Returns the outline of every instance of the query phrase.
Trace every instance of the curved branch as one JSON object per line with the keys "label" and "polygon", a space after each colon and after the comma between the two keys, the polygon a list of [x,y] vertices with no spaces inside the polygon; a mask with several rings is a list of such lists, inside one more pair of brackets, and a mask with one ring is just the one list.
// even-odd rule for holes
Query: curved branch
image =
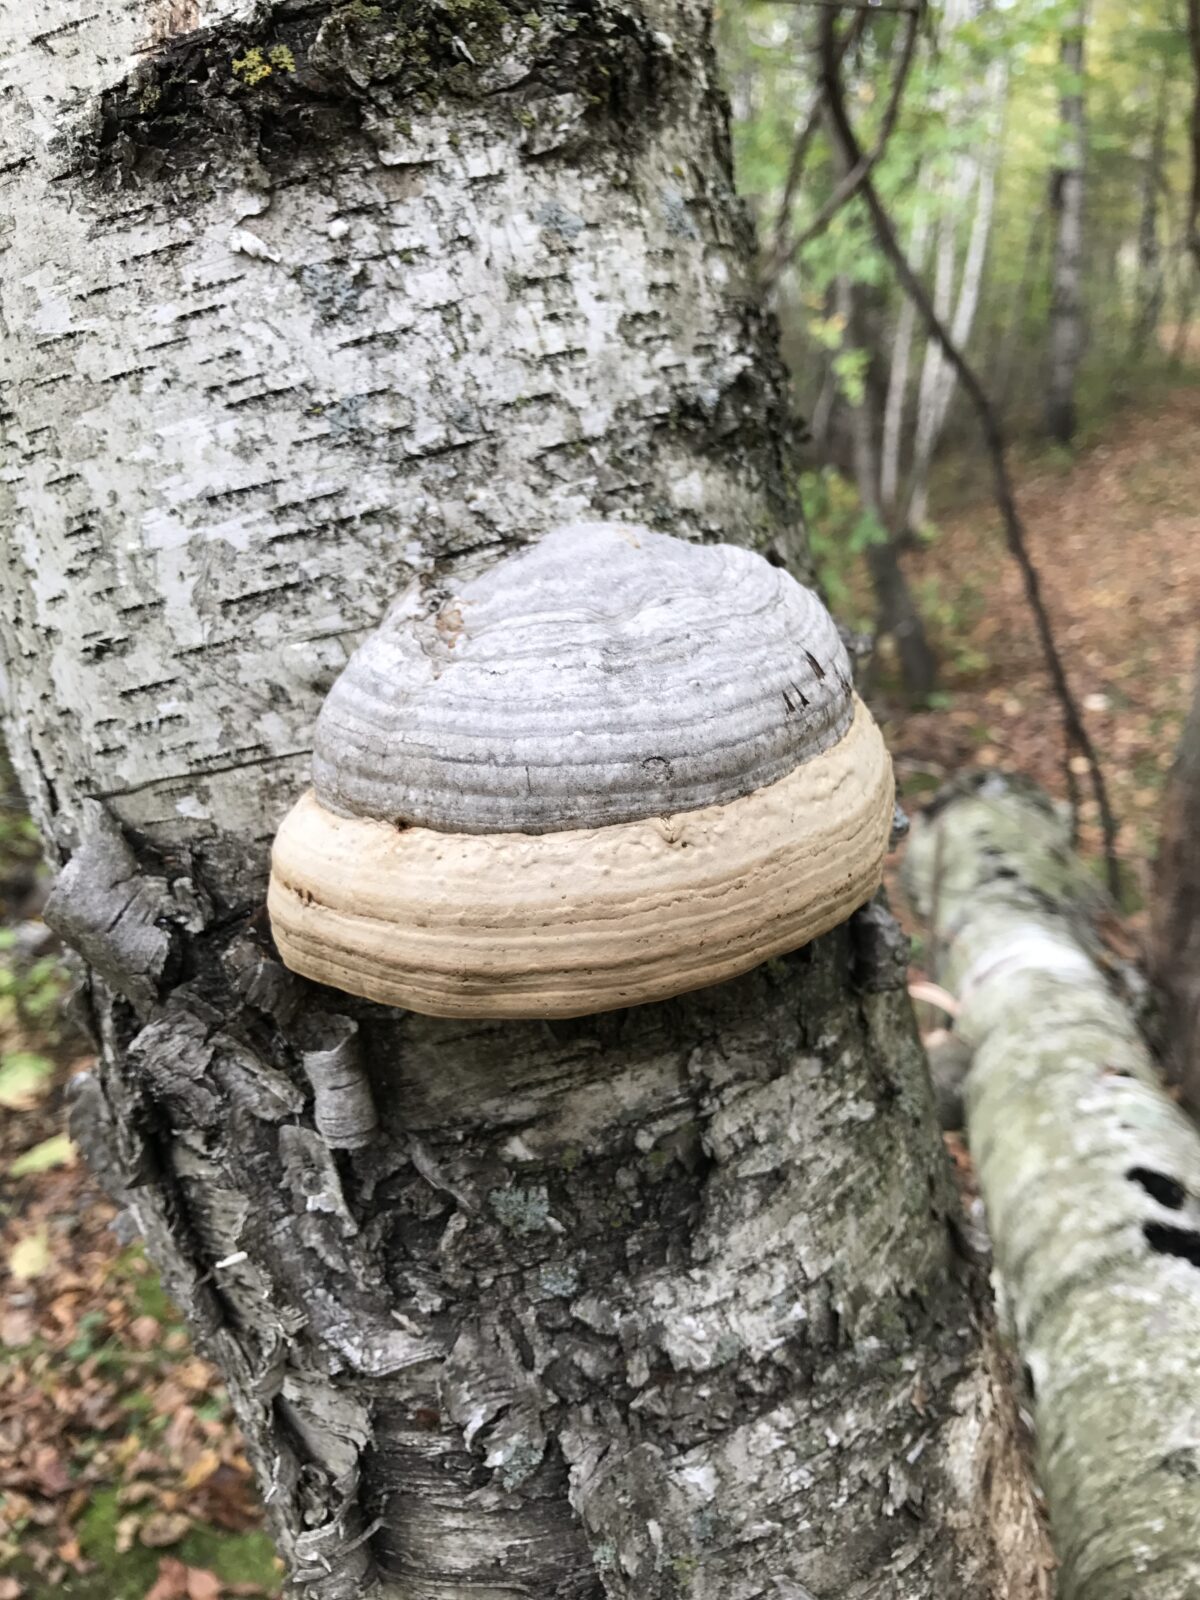
{"label": "curved branch", "polygon": [[[824,103],[824,88],[819,83],[804,122],[799,128],[794,142],[784,187],[776,214],[771,254],[762,270],[762,281],[768,284],[775,280],[786,261],[788,248],[787,239],[792,207],[812,142],[819,127]],[[842,36],[838,46],[839,60],[843,59],[863,33],[870,12],[864,8],[859,8],[851,25]]]}
{"label": "curved branch", "polygon": [[[914,8],[907,12],[899,59],[889,98],[874,145],[869,152],[859,151],[848,163],[849,168],[808,227],[788,245],[780,247],[778,229],[776,247],[764,276],[767,282],[773,281],[809,243],[824,231],[837,213],[861,190],[884,153],[897,121],[904,91],[915,55],[920,9]],[[850,29],[846,40],[839,41],[836,32],[836,10],[828,10],[821,19],[820,30],[822,42],[830,39],[834,72],[838,72],[854,27]],[[817,118],[828,97],[827,71],[823,65],[821,87],[810,117]]]}
{"label": "curved branch", "polygon": [[[1116,846],[1117,825],[1098,758],[1067,679],[1042,597],[1038,571],[1031,557],[1007,465],[1006,447],[999,419],[978,378],[939,317],[925,287],[908,262],[889,217],[871,181],[868,168],[858,187],[870,214],[879,246],[892,265],[901,285],[923,319],[930,337],[936,341],[974,406],[993,469],[994,496],[1004,526],[1007,545],[1020,571],[1052,684],[1061,706],[1067,739],[1084,756],[1101,818],[1109,890],[1116,899],[1120,891]],[[835,18],[831,13],[822,18],[820,33],[822,76],[826,101],[835,131],[855,171],[864,159],[848,116],[838,57]]]}

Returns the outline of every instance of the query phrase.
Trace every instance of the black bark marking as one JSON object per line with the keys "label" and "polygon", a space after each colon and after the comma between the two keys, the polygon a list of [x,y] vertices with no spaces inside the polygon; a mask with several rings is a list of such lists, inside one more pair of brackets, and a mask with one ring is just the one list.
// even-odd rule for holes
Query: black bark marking
{"label": "black bark marking", "polygon": [[1157,1223],[1144,1223],[1143,1232],[1150,1247],[1156,1254],[1173,1256],[1186,1260],[1195,1267],[1200,1267],[1200,1231]]}
{"label": "black bark marking", "polygon": [[1136,1165],[1125,1173],[1127,1179],[1137,1184],[1148,1194],[1160,1204],[1172,1210],[1178,1210],[1182,1208],[1187,1198],[1185,1189],[1178,1181],[1165,1174]]}

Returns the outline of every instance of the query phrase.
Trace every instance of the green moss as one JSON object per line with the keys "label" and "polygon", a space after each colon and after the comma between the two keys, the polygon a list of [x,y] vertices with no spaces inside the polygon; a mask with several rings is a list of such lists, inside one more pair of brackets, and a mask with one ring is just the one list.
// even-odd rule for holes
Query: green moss
{"label": "green moss", "polygon": [[158,1273],[148,1266],[141,1244],[136,1244],[124,1250],[109,1269],[113,1275],[132,1284],[139,1312],[151,1316],[164,1325],[182,1325],[182,1317],[164,1290]]}
{"label": "green moss", "polygon": [[[96,1569],[83,1577],[68,1573],[52,1592],[66,1600],[141,1600],[156,1579],[161,1552],[135,1544],[128,1552],[118,1553],[116,1546],[117,1524],[125,1513],[118,1501],[117,1489],[106,1489],[96,1494],[80,1518],[78,1532],[81,1551]],[[258,1584],[270,1595],[278,1590],[280,1580],[272,1540],[262,1531],[234,1534],[208,1527],[197,1527],[168,1552],[190,1566],[213,1571],[223,1583]],[[27,1591],[30,1600],[36,1600],[44,1593],[49,1600],[50,1591],[39,1590],[35,1582]]]}

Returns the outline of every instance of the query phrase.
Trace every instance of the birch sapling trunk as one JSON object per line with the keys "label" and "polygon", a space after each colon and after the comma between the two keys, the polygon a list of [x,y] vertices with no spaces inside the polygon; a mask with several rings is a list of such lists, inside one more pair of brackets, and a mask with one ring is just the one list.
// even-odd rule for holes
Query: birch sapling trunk
{"label": "birch sapling trunk", "polygon": [[559,1024],[446,1023],[350,998],[297,980],[277,963],[262,914],[269,839],[306,779],[313,718],[349,651],[411,578],[458,582],[562,520],[623,516],[687,538],[740,540],[805,573],[804,533],[784,484],[788,433],[780,361],[754,291],[753,242],[733,192],[706,7],[693,0],[362,4],[51,0],[0,12],[6,231],[3,282],[4,553],[0,628],[10,748],[60,874],[52,915],[84,959],[83,1001],[102,1047],[97,1073],[78,1089],[76,1135],[140,1227],[169,1290],[226,1376],[295,1593],[321,1600],[476,1600],[784,1596],[988,1597],[1024,1593],[1022,1536],[992,1537],[998,1493],[1023,1494],[954,1243],[952,1196],[904,989],[905,947],[877,905],[807,949],[688,999]]}
{"label": "birch sapling trunk", "polygon": [[1046,405],[1046,426],[1051,438],[1066,446],[1073,441],[1077,424],[1076,385],[1084,347],[1083,271],[1085,180],[1085,114],[1084,79],[1087,8],[1083,4],[1075,10],[1063,32],[1059,63],[1066,81],[1060,101],[1060,159],[1051,179],[1051,200],[1055,223],[1049,338],[1049,364]]}

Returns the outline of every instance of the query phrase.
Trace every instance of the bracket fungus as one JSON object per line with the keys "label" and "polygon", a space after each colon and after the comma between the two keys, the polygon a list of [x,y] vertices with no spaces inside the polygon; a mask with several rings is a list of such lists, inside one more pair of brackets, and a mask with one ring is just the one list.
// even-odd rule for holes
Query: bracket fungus
{"label": "bracket fungus", "polygon": [[563,526],[447,596],[411,586],[352,657],[323,704],[314,737],[313,786],[292,809],[275,837],[268,905],[280,956],[293,971],[344,991],[430,1015],[499,1018],[568,1017],[654,1001],[722,981],[806,942],[849,917],[878,887],[893,817],[892,769],[879,731],[852,686],[848,659],[831,617],[815,595],[761,557],[736,546],[698,546],[627,524],[593,523]]}

